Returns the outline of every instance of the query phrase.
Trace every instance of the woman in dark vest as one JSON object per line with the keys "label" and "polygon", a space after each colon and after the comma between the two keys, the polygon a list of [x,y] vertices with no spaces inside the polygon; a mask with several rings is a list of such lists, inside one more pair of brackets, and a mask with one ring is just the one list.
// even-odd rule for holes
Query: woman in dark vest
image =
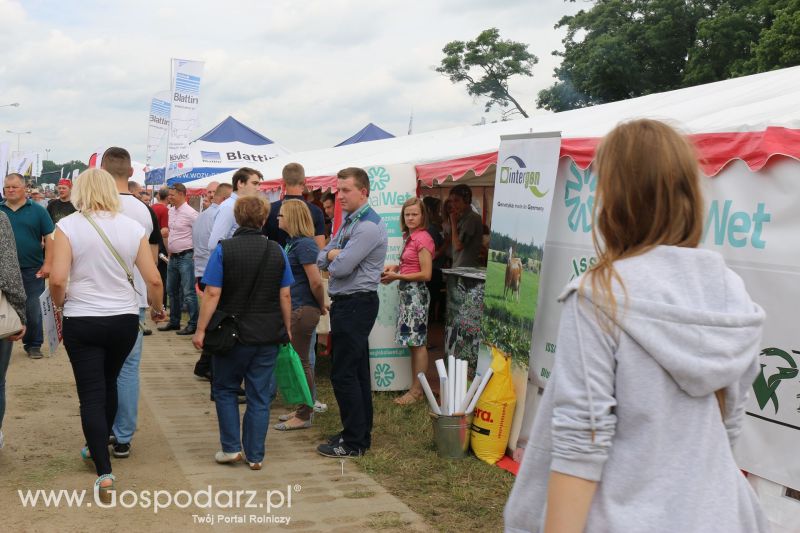
{"label": "woman in dark vest", "polygon": [[[270,387],[279,345],[290,341],[291,310],[290,286],[294,282],[285,252],[279,245],[263,236],[261,231],[269,212],[269,205],[262,197],[239,197],[234,206],[234,217],[239,226],[232,238],[221,241],[211,255],[202,282],[206,284],[193,345],[202,350],[209,321],[216,309],[236,316],[239,332],[238,341],[231,351],[223,355],[214,355],[212,389],[214,393],[222,448],[215,456],[217,463],[235,463],[246,459],[253,470],[260,470],[263,461],[271,398]],[[237,393],[244,379],[247,405],[243,420],[241,434]]]}

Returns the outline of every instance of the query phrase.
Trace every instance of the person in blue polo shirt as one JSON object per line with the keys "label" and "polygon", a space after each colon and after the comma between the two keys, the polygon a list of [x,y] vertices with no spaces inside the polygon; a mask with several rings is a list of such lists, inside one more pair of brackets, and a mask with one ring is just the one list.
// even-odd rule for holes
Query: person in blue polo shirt
{"label": "person in blue polo shirt", "polygon": [[368,338],[378,314],[379,302],[377,291],[383,271],[388,243],[387,228],[380,216],[369,205],[370,181],[364,169],[352,167],[338,171],[338,194],[343,211],[347,214],[342,226],[330,242],[319,254],[317,260],[318,267],[330,273],[329,292],[332,302],[330,313],[331,320],[332,354],[331,380],[340,411],[343,430],[316,448],[319,454],[330,457],[352,457],[361,455],[370,448],[373,417]]}
{"label": "person in blue polo shirt", "polygon": [[52,235],[55,229],[52,219],[44,207],[25,197],[25,181],[22,175],[12,172],[5,177],[3,190],[5,201],[0,207],[10,220],[14,234],[26,297],[26,316],[27,330],[23,339],[23,346],[30,359],[38,359],[42,357],[41,346],[43,342],[42,320],[39,299],[45,288],[45,280],[49,275],[52,258]]}

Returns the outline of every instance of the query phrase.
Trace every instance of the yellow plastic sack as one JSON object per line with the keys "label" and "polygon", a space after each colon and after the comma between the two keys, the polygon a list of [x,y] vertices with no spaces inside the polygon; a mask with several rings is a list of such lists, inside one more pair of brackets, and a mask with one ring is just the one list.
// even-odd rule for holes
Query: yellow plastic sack
{"label": "yellow plastic sack", "polygon": [[477,403],[474,413],[472,426],[471,445],[473,451],[478,458],[490,464],[494,464],[502,458],[505,454],[510,435],[512,423],[516,402],[516,397],[511,374],[511,360],[501,351],[496,348],[492,347],[492,362],[491,366],[493,374]]}

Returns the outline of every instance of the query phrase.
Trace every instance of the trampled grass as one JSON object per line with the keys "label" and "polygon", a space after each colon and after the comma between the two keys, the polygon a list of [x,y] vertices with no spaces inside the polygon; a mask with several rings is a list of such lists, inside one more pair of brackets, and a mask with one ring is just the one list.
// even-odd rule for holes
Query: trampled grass
{"label": "trampled grass", "polygon": [[[400,393],[373,393],[374,419],[373,446],[365,456],[352,461],[379,483],[424,518],[435,531],[502,531],[502,511],[514,480],[513,475],[495,466],[489,465],[471,455],[463,460],[445,460],[437,456],[433,440],[433,432],[426,402],[421,401],[409,406],[398,406],[392,401]],[[330,358],[317,357],[317,395],[330,406],[328,412],[315,417],[314,427],[323,435],[329,435],[341,429],[338,412],[330,382]],[[381,527],[402,529],[401,525],[385,523]]]}

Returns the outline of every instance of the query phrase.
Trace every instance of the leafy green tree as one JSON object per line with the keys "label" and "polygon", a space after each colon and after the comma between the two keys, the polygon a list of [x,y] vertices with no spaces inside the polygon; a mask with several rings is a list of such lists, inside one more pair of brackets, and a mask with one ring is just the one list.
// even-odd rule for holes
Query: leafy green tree
{"label": "leafy green tree", "polygon": [[72,174],[73,170],[78,170],[79,174],[88,168],[86,164],[79,160],[74,160],[61,164],[57,164],[50,160],[44,160],[42,163],[42,174],[39,180],[39,183],[49,183],[56,184],[61,177],[63,167],[63,176],[66,178],[70,178]]}
{"label": "leafy green tree", "polygon": [[800,0],[596,0],[591,8],[562,18],[555,27],[567,29],[563,52],[553,52],[564,59],[555,72],[558,82],[538,94],[537,106],[556,111],[608,102],[800,64]]}
{"label": "leafy green tree", "polygon": [[501,39],[497,27],[484,30],[475,40],[465,42],[461,41],[450,41],[442,50],[445,55],[436,71],[445,75],[454,83],[466,82],[468,92],[471,96],[488,98],[485,108],[487,112],[495,105],[505,109],[511,104],[524,117],[529,117],[521,105],[510,93],[508,85],[510,77],[517,75],[532,77],[532,69],[539,59],[527,50],[528,45],[514,41]]}

